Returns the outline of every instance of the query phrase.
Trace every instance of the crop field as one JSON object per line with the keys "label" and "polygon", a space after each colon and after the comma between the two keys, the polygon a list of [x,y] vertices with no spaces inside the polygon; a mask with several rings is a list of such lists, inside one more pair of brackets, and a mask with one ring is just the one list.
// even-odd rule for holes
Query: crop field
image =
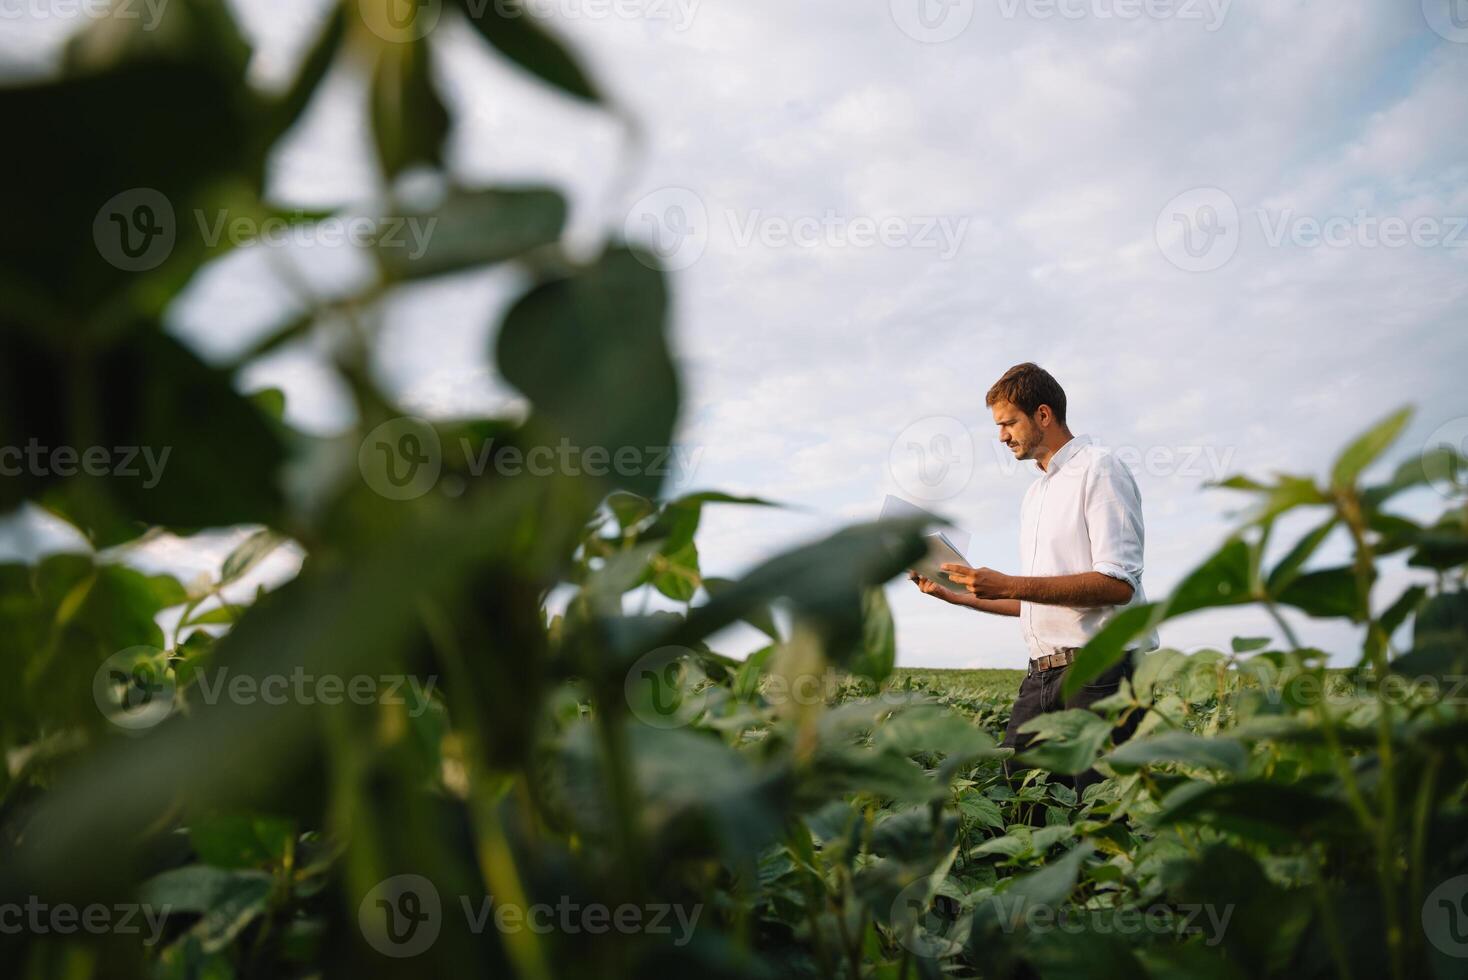
{"label": "crop field", "polygon": [[[0,480],[0,512],[40,515],[80,543],[0,564],[0,976],[41,980],[315,980],[437,977],[932,980],[936,978],[1408,980],[1465,976],[1468,954],[1468,515],[1463,454],[1451,444],[1391,457],[1413,410],[1392,410],[1343,446],[1327,472],[1232,476],[1238,521],[1162,598],[1123,610],[1083,648],[1063,679],[1072,693],[1116,665],[1137,637],[1197,610],[1250,606],[1278,626],[1271,638],[1218,636],[1216,649],[1149,652],[1113,697],[1031,721],[1035,742],[1017,757],[999,746],[1020,671],[897,668],[899,635],[883,589],[925,554],[922,521],[863,522],[758,560],[735,580],[704,573],[700,525],[708,508],[773,508],[772,500],[706,489],[669,492],[661,474],[633,467],[485,467],[490,451],[530,459],[571,444],[612,456],[672,445],[697,403],[673,353],[668,276],[657,259],[593,220],[564,248],[568,197],[546,185],[459,186],[443,167],[453,105],[439,96],[429,40],[331,3],[281,86],[251,87],[250,44],[220,0],[178,0],[155,33],[119,17],[82,25],[55,77],[0,87],[0,117],[55,132],[17,137],[0,310],[0,448],[56,447],[63,465],[20,467]],[[431,187],[387,203],[441,229],[420,253],[361,244],[342,292],[316,293],[309,276],[282,275],[281,320],[241,349],[198,354],[168,324],[186,286],[230,245],[182,235],[166,255],[146,255],[164,204],[182,216],[230,212],[303,225],[321,216],[278,213],[265,190],[266,163],[329,74],[357,91],[384,189]],[[493,270],[508,291],[483,359],[524,412],[427,420],[407,413],[385,380],[381,309],[444,278]],[[516,5],[444,2],[454,41],[618,121],[627,107],[603,96],[576,56]],[[249,364],[298,343],[350,410],[330,435],[292,426],[281,390],[241,390]],[[220,566],[192,578],[150,568],[138,555],[159,542],[178,549],[231,534]],[[1351,626],[1359,645],[1327,652],[1301,643],[1289,623],[1301,615]],[[143,477],[91,464],[140,447],[168,448],[170,463]],[[740,661],[710,643],[737,623],[765,634],[768,644]],[[269,588],[249,578],[281,552],[304,557]],[[125,213],[97,211],[128,187],[149,192]],[[1431,516],[1397,506],[1410,493],[1434,500]],[[1078,794],[1069,780],[1093,768],[1105,778]],[[1137,717],[1137,734],[1117,747],[1112,727]],[[1280,541],[1298,516],[1310,530]]]}

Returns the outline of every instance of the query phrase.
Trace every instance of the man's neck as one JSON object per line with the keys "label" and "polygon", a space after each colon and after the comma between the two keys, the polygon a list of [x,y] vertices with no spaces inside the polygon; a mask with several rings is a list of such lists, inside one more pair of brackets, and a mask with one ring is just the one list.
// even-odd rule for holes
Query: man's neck
{"label": "man's neck", "polygon": [[1048,472],[1048,465],[1055,454],[1074,438],[1067,428],[1056,436],[1055,445],[1048,445],[1049,441],[1041,446],[1035,456],[1036,461],[1042,471]]}

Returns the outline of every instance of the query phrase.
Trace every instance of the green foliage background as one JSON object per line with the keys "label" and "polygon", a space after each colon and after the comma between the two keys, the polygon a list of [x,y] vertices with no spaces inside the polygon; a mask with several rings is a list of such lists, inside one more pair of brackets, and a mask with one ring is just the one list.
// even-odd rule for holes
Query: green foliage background
{"label": "green foliage background", "polygon": [[[357,431],[326,440],[287,427],[278,393],[241,397],[230,365],[208,365],[160,327],[169,303],[218,249],[183,235],[161,266],[133,273],[106,261],[90,235],[99,206],[128,188],[153,187],[182,215],[203,207],[263,219],[266,158],[339,58],[365,65],[385,214],[414,213],[391,179],[418,167],[440,172],[452,117],[434,87],[433,41],[366,26],[354,1],[335,10],[286,92],[266,97],[245,84],[248,49],[222,2],[173,0],[160,31],[106,18],[76,38],[59,78],[0,89],[13,140],[5,203],[15,232],[0,239],[0,446],[171,446],[172,459],[157,487],[118,476],[28,474],[0,479],[0,506],[36,505],[78,527],[96,550],[0,567],[0,850],[0,903],[149,903],[170,910],[156,947],[124,934],[0,931],[5,975],[34,977],[643,976],[666,970],[710,976],[1454,976],[1465,963],[1423,925],[1426,896],[1468,869],[1464,700],[1449,693],[1468,653],[1468,513],[1457,499],[1428,527],[1389,512],[1391,498],[1463,463],[1450,449],[1408,461],[1383,485],[1359,482],[1408,421],[1397,412],[1343,451],[1329,476],[1228,481],[1257,503],[1234,534],[1165,600],[1121,615],[1070,668],[1068,689],[1102,673],[1143,630],[1201,608],[1249,603],[1359,623],[1365,643],[1356,667],[1327,673],[1325,652],[1240,638],[1212,652],[1156,651],[1104,709],[1044,718],[1024,777],[1006,779],[997,742],[1018,679],[1002,672],[895,671],[895,633],[880,588],[922,551],[916,525],[860,525],[767,561],[736,582],[702,577],[695,536],[704,507],[768,505],[712,492],[667,500],[653,475],[475,475],[460,445],[667,446],[684,398],[668,347],[667,281],[650,258],[609,237],[589,260],[560,251],[566,204],[552,187],[452,187],[430,211],[441,223],[422,257],[375,249],[378,280],[358,297],[314,303],[238,359],[240,363],[345,318],[334,357],[358,411]],[[532,404],[527,420],[475,419],[433,425],[445,471],[434,491],[406,501],[376,494],[357,467],[364,436],[401,415],[369,371],[377,303],[399,285],[509,261],[535,279],[495,331],[494,365]],[[645,931],[571,934],[469,929],[456,897],[504,903],[671,904],[701,911],[691,942]],[[231,676],[401,674],[440,681],[426,699],[400,704],[244,703],[200,698],[200,673],[228,668]],[[615,113],[576,57],[511,6],[460,1],[443,14],[468,20],[488,45],[566,96]],[[446,901],[441,934],[427,951],[399,960],[374,949],[358,912],[384,878],[423,875]],[[127,550],[153,535],[241,525],[258,528],[206,587],[128,568]],[[174,713],[145,732],[120,731],[97,706],[93,679],[109,657],[135,648],[127,675],[99,695],[135,707],[139,677],[177,688]],[[286,540],[309,556],[297,579],[243,607],[214,600]],[[742,663],[717,654],[706,639],[739,620],[766,632],[771,644]],[[1321,523],[1272,568],[1262,560],[1276,520],[1303,508]],[[1436,582],[1379,597],[1376,559],[1399,552]],[[683,613],[626,611],[622,596],[646,584],[685,605]],[[1094,764],[1110,777],[1081,797],[1047,776]],[[1309,560],[1330,534],[1350,538],[1352,563],[1316,569]],[[1145,710],[1138,737],[1113,751],[1110,723]],[[1115,929],[1126,910],[1155,912],[1160,929]],[[576,591],[563,616],[548,617],[544,599],[559,584]],[[1195,927],[1188,908],[1229,915],[1219,935]],[[1065,915],[1063,929],[1011,914],[1018,907]],[[156,615],[181,606],[181,628],[164,637]],[[791,696],[814,677],[819,697]]]}

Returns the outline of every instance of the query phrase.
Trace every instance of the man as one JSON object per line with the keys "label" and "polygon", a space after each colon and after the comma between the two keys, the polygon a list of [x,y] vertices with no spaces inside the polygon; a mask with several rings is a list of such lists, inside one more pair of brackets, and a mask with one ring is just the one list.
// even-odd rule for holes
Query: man
{"label": "man", "polygon": [[[910,577],[924,593],[986,613],[1018,617],[1031,659],[1001,744],[1022,752],[1034,736],[1018,732],[1022,724],[1045,712],[1089,706],[1115,692],[1133,668],[1130,654],[1063,704],[1060,691],[1066,670],[1078,650],[1124,607],[1145,602],[1142,584],[1144,530],[1138,487],[1128,469],[1106,451],[1072,435],[1066,423],[1067,400],[1063,389],[1047,371],[1030,362],[1008,369],[985,396],[1001,440],[1017,460],[1034,460],[1041,475],[1027,490],[1021,510],[1021,575],[1008,575],[986,567],[945,564],[943,570],[967,591],[954,592],[912,571]],[[1081,791],[1102,777],[1092,769],[1073,780],[1059,778]],[[1118,743],[1129,737],[1140,719],[1136,713],[1112,734]],[[1149,636],[1139,648],[1155,648],[1156,636]]]}

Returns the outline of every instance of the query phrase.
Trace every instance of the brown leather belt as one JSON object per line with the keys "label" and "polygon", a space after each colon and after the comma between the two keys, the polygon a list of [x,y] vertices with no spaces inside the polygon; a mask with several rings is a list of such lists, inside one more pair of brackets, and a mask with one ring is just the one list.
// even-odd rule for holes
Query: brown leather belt
{"label": "brown leather belt", "polygon": [[1030,660],[1029,673],[1041,673],[1065,667],[1073,663],[1077,652],[1077,648],[1066,648],[1055,654],[1041,656]]}

